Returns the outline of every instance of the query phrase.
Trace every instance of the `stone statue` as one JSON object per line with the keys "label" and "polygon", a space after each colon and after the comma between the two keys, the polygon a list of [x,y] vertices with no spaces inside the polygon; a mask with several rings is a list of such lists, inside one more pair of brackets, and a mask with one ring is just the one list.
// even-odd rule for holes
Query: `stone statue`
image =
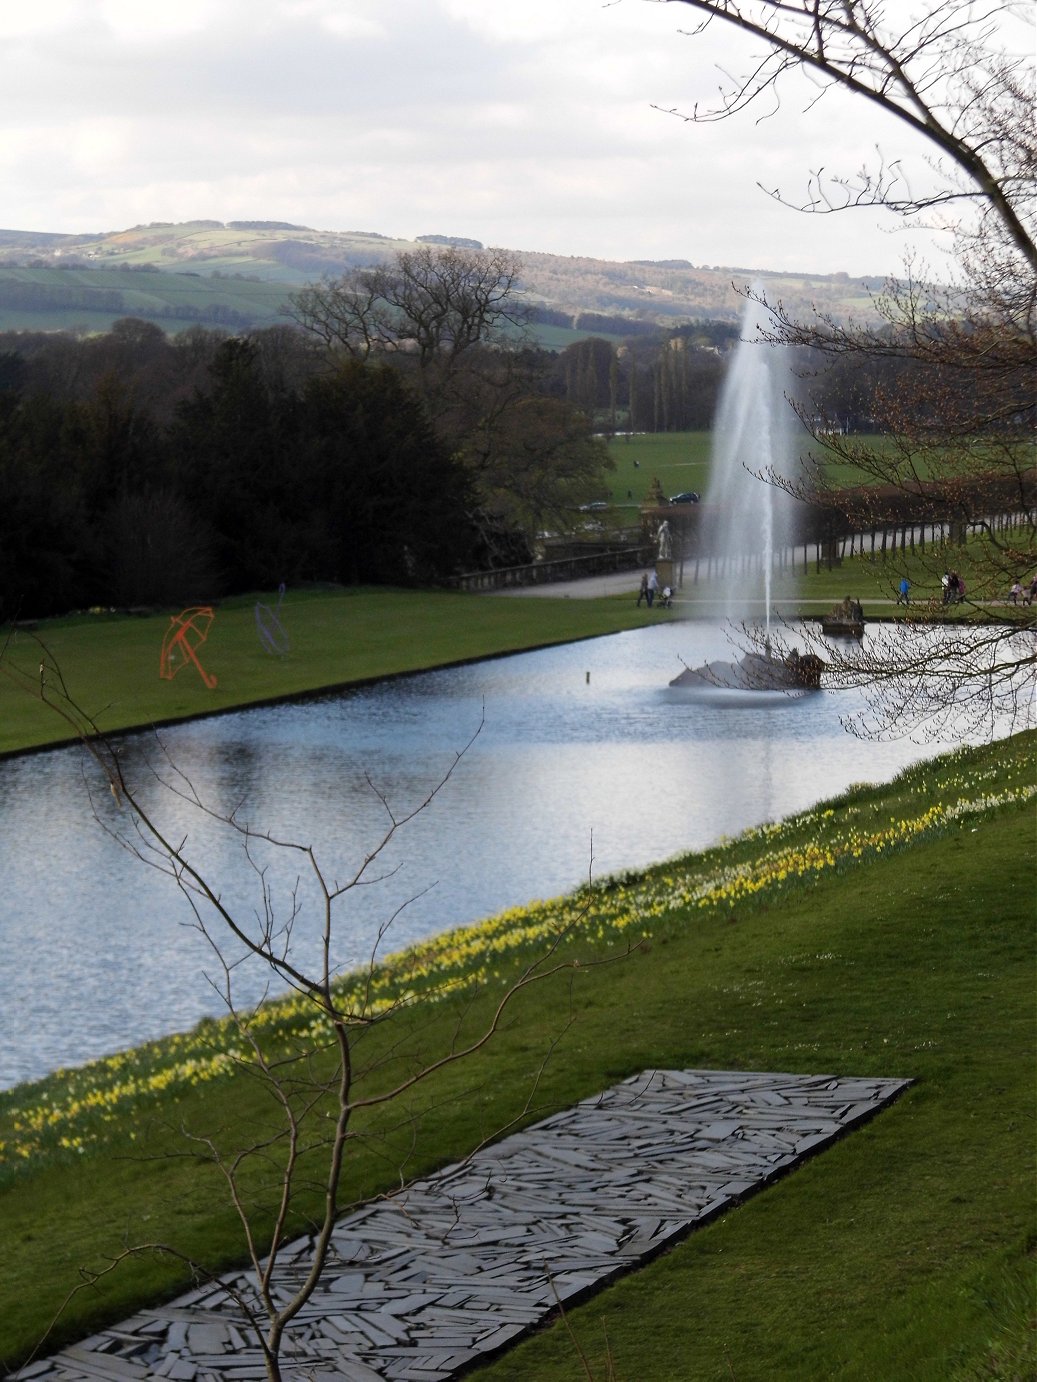
{"label": "stone statue", "polygon": [[673,555],[672,536],[668,520],[663,520],[659,527],[657,536],[658,546],[658,559],[663,560],[671,560]]}

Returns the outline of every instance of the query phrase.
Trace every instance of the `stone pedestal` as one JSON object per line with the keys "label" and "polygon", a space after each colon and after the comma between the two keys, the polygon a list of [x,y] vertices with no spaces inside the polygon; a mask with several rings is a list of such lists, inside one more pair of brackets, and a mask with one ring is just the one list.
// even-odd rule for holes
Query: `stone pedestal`
{"label": "stone pedestal", "polygon": [[660,590],[665,586],[675,590],[675,562],[671,559],[659,558],[655,564]]}

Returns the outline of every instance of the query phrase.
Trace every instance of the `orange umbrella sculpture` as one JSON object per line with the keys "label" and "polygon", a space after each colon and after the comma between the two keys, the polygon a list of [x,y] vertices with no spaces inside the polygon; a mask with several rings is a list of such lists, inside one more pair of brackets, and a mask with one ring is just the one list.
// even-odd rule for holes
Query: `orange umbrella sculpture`
{"label": "orange umbrella sculpture", "polygon": [[197,650],[207,639],[215,614],[211,606],[187,608],[172,618],[163,640],[160,658],[160,677],[171,680],[189,661],[195,665],[206,687],[211,690],[217,686],[217,678],[205,671],[197,655]]}

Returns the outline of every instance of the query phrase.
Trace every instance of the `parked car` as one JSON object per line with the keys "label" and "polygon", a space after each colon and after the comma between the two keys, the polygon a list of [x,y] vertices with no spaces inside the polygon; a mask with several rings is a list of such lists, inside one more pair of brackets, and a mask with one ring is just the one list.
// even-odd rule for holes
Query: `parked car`
{"label": "parked car", "polygon": [[608,509],[608,503],[605,501],[593,501],[579,506],[579,512],[587,512],[602,511]]}
{"label": "parked car", "polygon": [[669,500],[670,504],[681,504],[698,503],[700,498],[699,493],[692,491],[687,491],[671,496]]}

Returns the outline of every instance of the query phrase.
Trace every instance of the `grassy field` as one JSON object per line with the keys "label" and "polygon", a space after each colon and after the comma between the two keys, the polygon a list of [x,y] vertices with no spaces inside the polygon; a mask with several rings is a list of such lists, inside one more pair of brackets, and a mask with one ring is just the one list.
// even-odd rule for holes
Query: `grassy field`
{"label": "grassy field", "polygon": [[[271,656],[257,632],[254,596],[228,600],[219,606],[216,619],[197,658],[218,684],[210,691],[190,664],[169,681],[159,676],[160,651],[170,620],[168,613],[142,617],[100,612],[47,621],[34,631],[0,631],[0,753],[56,742],[69,736],[69,726],[38,699],[42,639],[48,661],[62,670],[70,697],[106,731],[164,722],[421,669],[609,633],[657,621],[660,616],[625,600],[527,600],[432,592],[355,589],[288,593],[278,615],[291,644],[286,656]],[[276,595],[257,597],[274,608]],[[56,677],[48,673],[50,688],[57,690]]]}
{"label": "grassy field", "polygon": [[705,432],[637,434],[612,439],[609,444],[609,454],[617,469],[605,478],[611,493],[611,503],[624,513],[626,522],[637,522],[636,513],[654,479],[658,478],[665,496],[691,489],[703,494],[707,486],[710,458],[711,433]]}
{"label": "grassy field", "polygon": [[[666,496],[689,489],[703,493],[707,490],[711,452],[711,433],[707,431],[678,433],[643,433],[613,438],[609,443],[609,453],[617,469],[608,479],[613,503],[623,509],[640,503],[654,478],[658,478]],[[852,486],[862,483],[862,477],[851,467],[833,462],[829,469],[829,475],[833,482]],[[885,444],[882,437],[872,436],[858,439],[880,450]]]}
{"label": "grassy field", "polygon": [[[398,963],[386,983],[429,985],[483,968],[483,987],[402,1011],[363,1040],[370,1089],[486,1012],[500,986],[561,922],[577,923],[566,953],[585,966],[525,995],[487,1054],[449,1072],[393,1117],[365,1122],[351,1155],[348,1185],[356,1199],[455,1159],[523,1111],[550,1042],[557,1043],[536,1088],[534,1118],[647,1068],[717,1068],[911,1077],[913,1088],[875,1121],[570,1314],[569,1324],[542,1331],[479,1374],[508,1381],[614,1377],[627,1382],[673,1382],[674,1378],[759,1380],[1024,1378],[1033,1376],[1034,1129],[1033,734],[917,767],[886,787],[858,788],[779,827],[762,827],[719,847],[455,934]],[[0,1359],[10,1367],[37,1343],[83,1268],[97,1270],[127,1243],[171,1240],[216,1267],[239,1259],[238,1238],[215,1173],[183,1152],[179,1127],[209,1132],[230,1146],[267,1125],[268,1111],[254,1081],[217,1059],[234,1037],[210,1022],[190,1036],[0,1095]],[[100,1278],[64,1309],[50,1348],[184,1284],[185,1273],[167,1259],[149,1255]],[[281,1017],[286,1035],[312,1018],[299,999]],[[585,962],[633,946],[628,959],[600,970]],[[261,1207],[265,1189],[259,1172],[249,1191]],[[570,1328],[591,1364],[583,1371]],[[302,1198],[293,1230],[312,1207]]]}
{"label": "grassy field", "polygon": [[[158,320],[166,331],[175,333],[197,322],[217,326],[226,321],[231,329],[288,322],[289,318],[284,309],[292,287],[284,282],[265,282],[255,276],[235,277],[242,269],[249,272],[249,262],[223,264],[205,261],[204,275],[187,269],[169,271],[139,267],[132,272],[117,268],[61,269],[0,266],[0,329],[70,329],[81,326],[100,331],[110,330],[112,322],[125,315]],[[24,306],[24,295],[35,288],[46,295],[40,300],[41,311]],[[104,294],[117,300],[102,307],[94,300]],[[225,276],[210,276],[217,269]]]}

